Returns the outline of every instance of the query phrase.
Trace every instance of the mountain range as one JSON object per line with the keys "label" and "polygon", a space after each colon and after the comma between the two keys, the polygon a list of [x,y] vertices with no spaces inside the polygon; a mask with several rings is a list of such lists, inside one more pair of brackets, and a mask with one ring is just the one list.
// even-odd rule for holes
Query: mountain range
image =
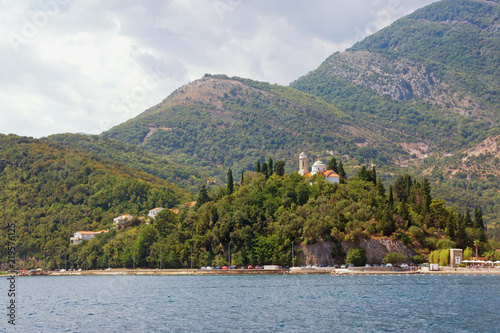
{"label": "mountain range", "polygon": [[226,170],[230,166],[237,175],[244,170],[253,170],[257,160],[263,161],[269,157],[286,161],[286,172],[297,170],[297,156],[302,151],[307,152],[312,161],[317,158],[328,159],[333,155],[344,159],[349,174],[353,175],[364,164],[373,163],[378,166],[380,176],[387,182],[399,174],[410,173],[419,178],[428,177],[434,184],[435,194],[454,203],[461,210],[481,205],[491,235],[498,235],[500,220],[499,176],[500,112],[499,90],[500,40],[500,1],[443,0],[416,11],[344,51],[331,55],[316,69],[285,87],[243,78],[209,74],[175,91],[159,104],[146,110],[138,116],[103,133],[103,137],[139,147],[156,155],[167,156],[170,160],[191,170],[204,170],[223,183]]}

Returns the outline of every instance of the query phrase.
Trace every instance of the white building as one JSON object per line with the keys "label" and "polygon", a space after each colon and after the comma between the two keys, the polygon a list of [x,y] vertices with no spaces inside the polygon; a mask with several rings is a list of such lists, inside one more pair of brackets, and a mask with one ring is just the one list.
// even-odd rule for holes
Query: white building
{"label": "white building", "polygon": [[299,169],[298,173],[309,178],[310,178],[317,174],[322,174],[325,179],[326,180],[331,183],[339,183],[341,177],[332,170],[327,170],[326,166],[323,162],[319,160],[315,162],[312,166],[311,172],[308,171],[307,155],[303,151],[299,156]]}
{"label": "white building", "polygon": [[109,231],[107,230],[103,230],[95,232],[89,231],[78,231],[72,236],[74,237],[70,237],[70,245],[76,245],[80,244],[83,240],[90,240],[96,236],[98,234],[102,233],[106,233]]}
{"label": "white building", "polygon": [[131,220],[132,220],[133,216],[128,214],[125,214],[113,219],[114,227],[116,229],[119,227],[121,227],[127,222]]}
{"label": "white building", "polygon": [[160,207],[156,207],[158,208],[155,208],[149,211],[148,214],[149,217],[154,219],[158,213],[164,209],[165,208]]}

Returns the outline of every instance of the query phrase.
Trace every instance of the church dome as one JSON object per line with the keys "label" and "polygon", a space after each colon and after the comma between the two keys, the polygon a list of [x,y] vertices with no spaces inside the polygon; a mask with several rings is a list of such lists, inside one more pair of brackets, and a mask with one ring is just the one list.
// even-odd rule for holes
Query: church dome
{"label": "church dome", "polygon": [[317,161],[312,165],[315,166],[326,166],[322,161],[319,160]]}

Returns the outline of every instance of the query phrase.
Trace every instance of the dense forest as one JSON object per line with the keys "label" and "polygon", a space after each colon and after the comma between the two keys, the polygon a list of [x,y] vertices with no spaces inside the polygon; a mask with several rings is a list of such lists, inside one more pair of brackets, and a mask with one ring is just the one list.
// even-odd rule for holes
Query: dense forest
{"label": "dense forest", "polygon": [[[16,234],[16,253],[21,262],[32,258],[48,262],[67,253],[70,235],[79,230],[95,231],[109,228],[112,224],[113,218],[125,213],[131,214],[137,217],[147,214],[148,210],[157,207],[171,208],[183,202],[191,200],[192,194],[154,176],[132,169],[121,164],[98,156],[69,149],[53,142],[9,135],[0,135],[0,215],[3,231],[9,223],[15,224]],[[3,250],[7,244],[7,233],[0,233],[0,246]],[[2,251],[2,256],[6,255],[6,251]],[[7,262],[3,256],[2,262]]]}
{"label": "dense forest", "polygon": [[[387,190],[379,180],[375,169],[363,167],[350,179],[333,157],[328,165],[342,175],[340,184],[329,184],[321,176],[309,180],[295,172],[284,173],[284,161],[258,160],[256,170],[244,172],[236,180],[230,168],[227,173],[227,186],[201,186],[194,206],[183,205],[192,198],[168,183],[112,162],[66,150],[54,144],[31,139],[10,136],[2,138],[2,201],[6,203],[1,211],[3,221],[15,222],[18,241],[16,246],[20,266],[28,267],[35,263],[46,268],[61,268],[65,266],[77,268],[130,267],[189,267],[192,250],[194,267],[227,264],[230,250],[233,265],[264,264],[291,264],[291,245],[304,246],[320,241],[333,242],[331,257],[337,262],[360,262],[354,251],[342,252],[341,242],[355,242],[372,237],[387,237],[403,242],[414,249],[419,254],[403,261],[421,263],[433,251],[452,247],[471,248],[478,246],[481,253],[494,257],[493,250],[497,244],[487,239],[480,207],[471,212],[457,210],[430,195],[430,184],[426,179],[418,180],[408,175],[399,176]],[[69,236],[77,230],[98,230],[112,227],[111,219],[122,212],[139,216],[157,205],[178,210],[162,210],[150,225],[138,219],[125,228],[104,233],[78,245],[69,245]],[[2,235],[2,247],[6,240]]]}

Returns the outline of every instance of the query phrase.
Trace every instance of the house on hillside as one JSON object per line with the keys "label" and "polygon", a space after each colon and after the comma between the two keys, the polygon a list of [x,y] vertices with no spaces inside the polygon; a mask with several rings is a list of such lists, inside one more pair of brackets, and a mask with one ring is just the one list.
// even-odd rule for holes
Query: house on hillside
{"label": "house on hillside", "polygon": [[133,216],[128,214],[123,214],[125,215],[122,215],[113,219],[114,228],[117,229],[122,227],[128,222],[132,220]]}
{"label": "house on hillside", "polygon": [[299,169],[298,173],[308,178],[311,178],[316,175],[321,175],[330,183],[340,183],[340,176],[332,170],[326,170],[326,166],[323,162],[319,160],[315,162],[312,166],[311,172],[308,171],[308,157],[303,151],[299,156]]}
{"label": "house on hillside", "polygon": [[83,240],[90,240],[99,234],[108,232],[108,230],[103,230],[99,231],[95,231],[97,232],[89,231],[78,231],[72,236],[74,237],[70,237],[70,245],[76,245],[80,244]]}
{"label": "house on hillside", "polygon": [[165,208],[160,207],[156,207],[158,208],[155,208],[151,210],[149,210],[148,214],[148,218],[149,217],[153,219],[155,218],[158,213],[164,209]]}

